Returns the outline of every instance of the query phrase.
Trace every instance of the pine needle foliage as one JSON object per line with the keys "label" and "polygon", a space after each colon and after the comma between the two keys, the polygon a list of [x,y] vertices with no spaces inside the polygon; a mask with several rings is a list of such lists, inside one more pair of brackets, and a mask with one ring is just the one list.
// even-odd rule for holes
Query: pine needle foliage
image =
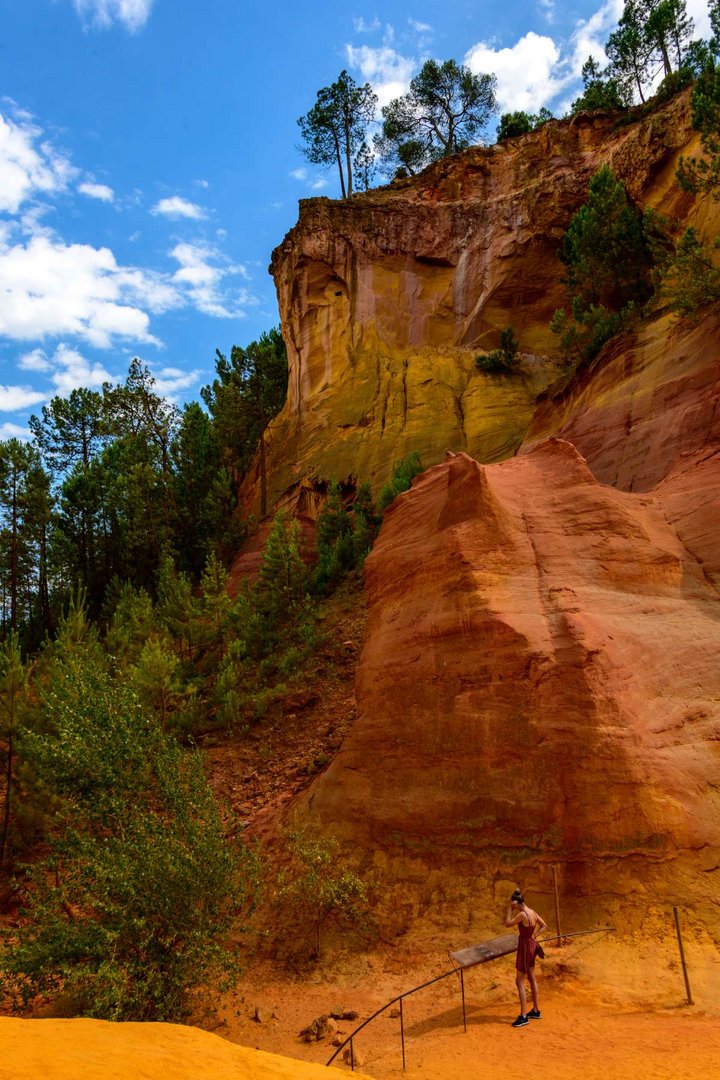
{"label": "pine needle foliage", "polygon": [[399,460],[394,464],[390,480],[383,487],[378,498],[378,507],[381,512],[390,505],[399,494],[410,489],[413,479],[424,470],[417,452],[413,452],[407,457]]}

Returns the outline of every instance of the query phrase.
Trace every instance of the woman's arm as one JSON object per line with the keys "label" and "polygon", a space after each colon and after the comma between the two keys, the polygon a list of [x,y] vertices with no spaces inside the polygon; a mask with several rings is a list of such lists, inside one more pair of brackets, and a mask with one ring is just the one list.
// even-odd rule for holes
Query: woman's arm
{"label": "woman's arm", "polygon": [[533,934],[535,937],[539,933],[546,929],[547,925],[540,915],[536,912],[537,921],[533,929]]}
{"label": "woman's arm", "polygon": [[516,925],[526,919],[524,912],[519,912],[513,915],[513,908],[509,908],[504,921],[504,927],[511,927]]}

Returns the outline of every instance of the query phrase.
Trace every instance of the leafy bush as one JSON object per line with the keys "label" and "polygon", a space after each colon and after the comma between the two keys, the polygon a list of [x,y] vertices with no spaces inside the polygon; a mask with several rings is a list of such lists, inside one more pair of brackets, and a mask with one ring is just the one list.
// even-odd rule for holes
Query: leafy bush
{"label": "leafy bush", "polygon": [[551,331],[559,336],[561,352],[566,356],[573,368],[586,364],[598,354],[603,345],[622,329],[635,310],[631,304],[620,312],[613,312],[600,305],[591,305],[584,308],[575,297],[570,314],[563,309],[556,310],[550,324]]}
{"label": "leafy bush", "polygon": [[560,257],[567,269],[566,283],[571,296],[578,297],[584,307],[601,305],[617,311],[630,302],[642,302],[648,298],[651,291],[649,279],[651,263],[642,214],[631,202],[623,185],[605,163],[590,180],[587,201],[574,215],[563,238]]}
{"label": "leafy bush", "polygon": [[631,103],[632,93],[613,76],[603,77],[607,72],[603,73],[593,57],[589,57],[582,69],[582,75],[584,86],[584,93],[572,103],[570,111],[573,116],[585,112],[602,111],[617,111],[626,110]]}
{"label": "leafy bush", "polygon": [[312,587],[315,592],[326,593],[336,586],[347,574],[361,567],[374,541],[380,521],[374,510],[369,484],[359,486],[351,511],[347,510],[343,504],[339,485],[334,481],[330,486],[327,500],[319,516],[317,524],[317,544],[318,560],[313,577]]}
{"label": "leafy bush", "polygon": [[497,131],[497,141],[500,142],[508,138],[526,133],[537,129],[545,124],[548,120],[553,119],[552,112],[542,107],[538,114],[529,114],[523,111],[518,111],[501,115]]}
{"label": "leafy bush", "polygon": [[488,354],[481,354],[476,357],[476,365],[479,370],[489,374],[513,375],[518,373],[520,361],[519,351],[519,345],[512,326],[508,325],[500,334],[500,348]]}
{"label": "leafy bush", "polygon": [[682,67],[665,76],[659,86],[653,99],[653,105],[657,106],[668,101],[684,89],[692,84],[694,80],[694,72],[688,67]]}
{"label": "leafy bush", "polygon": [[381,511],[388,507],[399,494],[409,489],[415,476],[419,475],[423,470],[417,451],[413,453],[406,458],[401,459],[394,464],[390,480],[383,486],[378,499],[378,506]]}
{"label": "leafy bush", "polygon": [[704,242],[691,226],[683,234],[676,245],[675,250],[665,267],[661,285],[661,294],[671,308],[686,317],[691,317],[720,299],[720,238],[711,243]]}
{"label": "leafy bush", "polygon": [[711,193],[716,200],[720,198],[720,67],[713,66],[703,71],[694,86],[691,100],[693,128],[701,133],[702,157],[680,158],[677,170],[678,182],[683,189],[696,193]]}
{"label": "leafy bush", "polygon": [[339,847],[335,841],[317,836],[307,829],[288,833],[286,839],[292,862],[291,868],[278,876],[276,901],[283,914],[292,924],[295,935],[306,941],[311,948],[313,958],[319,958],[322,933],[331,925],[358,928],[363,925],[367,917],[368,897],[366,885],[358,875],[338,864]]}
{"label": "leafy bush", "polygon": [[75,654],[55,657],[55,679],[47,684],[44,692],[45,730],[25,732],[23,747],[56,810],[47,856],[33,867],[26,885],[24,920],[3,955],[2,988],[17,1009],[39,995],[63,994],[76,1014],[116,1020],[177,1020],[186,1015],[193,989],[234,972],[235,963],[222,941],[252,892],[257,870],[247,850],[226,840],[223,822],[204,775],[198,755],[181,749],[142,708],[128,684],[113,679],[91,649],[78,649]]}

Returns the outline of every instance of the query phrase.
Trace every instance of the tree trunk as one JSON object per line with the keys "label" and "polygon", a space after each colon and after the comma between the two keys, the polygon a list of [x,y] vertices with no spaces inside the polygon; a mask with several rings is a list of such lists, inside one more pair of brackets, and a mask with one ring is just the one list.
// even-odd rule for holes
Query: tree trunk
{"label": "tree trunk", "polygon": [[2,835],[0,842],[0,867],[5,864],[6,851],[9,832],[12,776],[13,752],[13,744],[12,721],[11,719],[8,735],[8,741],[7,758],[5,774],[6,787],[5,792],[3,820]]}
{"label": "tree trunk", "polygon": [[267,493],[266,470],[265,433],[263,430],[260,439],[260,462],[261,484],[261,519],[265,518],[267,511]]}
{"label": "tree trunk", "polygon": [[347,198],[347,194],[344,173],[342,162],[341,151],[339,140],[335,137],[335,143],[336,159],[339,171],[342,199]]}

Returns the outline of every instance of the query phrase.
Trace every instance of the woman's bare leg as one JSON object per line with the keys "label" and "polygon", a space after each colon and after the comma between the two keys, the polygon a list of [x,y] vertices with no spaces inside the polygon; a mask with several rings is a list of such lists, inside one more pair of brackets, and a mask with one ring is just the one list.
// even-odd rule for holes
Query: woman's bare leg
{"label": "woman's bare leg", "polygon": [[526,1006],[526,995],[524,979],[524,974],[518,970],[516,977],[516,984],[519,996],[520,1004],[520,1011],[521,1015],[525,1016],[527,1011]]}
{"label": "woman's bare leg", "polygon": [[533,1002],[533,1006],[536,1011],[539,1011],[538,988],[534,968],[531,968],[528,973],[528,978],[531,990]]}

